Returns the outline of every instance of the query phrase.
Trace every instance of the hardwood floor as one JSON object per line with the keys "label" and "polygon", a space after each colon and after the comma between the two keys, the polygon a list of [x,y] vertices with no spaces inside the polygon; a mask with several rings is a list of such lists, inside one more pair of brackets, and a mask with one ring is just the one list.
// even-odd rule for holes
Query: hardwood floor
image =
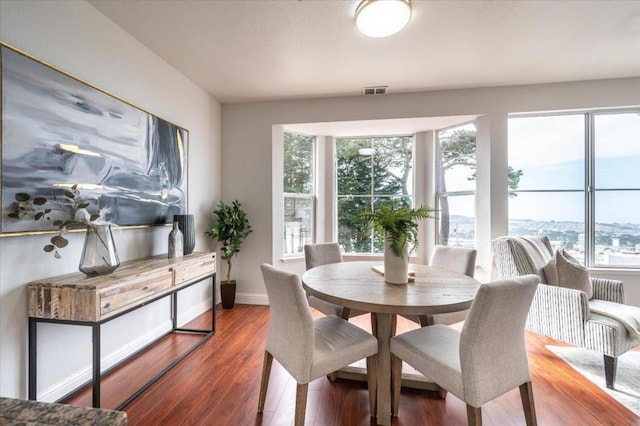
{"label": "hardwood floor", "polygon": [[[290,425],[294,421],[295,382],[278,363],[274,361],[263,415],[256,412],[268,317],[268,306],[237,305],[231,310],[217,309],[217,333],[142,395],[125,408],[130,425]],[[550,426],[581,425],[640,425],[640,419],[545,348],[545,344],[561,344],[556,341],[528,332],[527,340],[538,424]],[[322,377],[309,385],[306,425],[375,425],[375,419],[370,418],[366,384],[340,380],[333,383]],[[102,391],[102,405],[106,408],[113,408],[144,383],[146,378],[179,355],[184,346],[192,343],[194,335],[169,336],[160,344],[103,380]],[[399,417],[392,419],[392,425],[443,425],[447,426],[466,425],[466,406],[450,393],[444,401],[431,392],[402,389]],[[505,426],[525,424],[518,388],[483,406],[483,425]],[[90,407],[91,394],[85,391],[67,402]],[[195,327],[207,327],[210,323],[211,310],[189,324]],[[410,321],[398,318],[398,334],[418,326]],[[369,315],[365,315],[351,319],[363,328],[370,329]]]}

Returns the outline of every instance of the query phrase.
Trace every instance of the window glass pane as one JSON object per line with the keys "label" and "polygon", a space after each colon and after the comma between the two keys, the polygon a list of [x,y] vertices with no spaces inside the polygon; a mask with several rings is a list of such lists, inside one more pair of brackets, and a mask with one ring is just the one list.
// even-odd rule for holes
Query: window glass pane
{"label": "window glass pane", "polygon": [[313,196],[289,196],[285,195],[284,202],[285,211],[284,234],[284,254],[289,255],[302,254],[304,245],[314,242],[313,228],[314,220]]}
{"label": "window glass pane", "polygon": [[640,189],[640,115],[636,113],[621,113],[619,114],[602,114],[594,115],[594,143],[595,165],[595,177],[594,186],[598,189],[618,189],[625,188]]}
{"label": "window glass pane", "polygon": [[361,211],[375,209],[382,203],[391,202],[409,206],[413,206],[413,136],[390,136],[386,137],[346,138],[336,139],[336,168],[337,202],[338,241],[346,253],[382,253],[382,246],[373,232],[367,230],[367,224],[356,217]]}
{"label": "window glass pane", "polygon": [[513,117],[508,119],[508,132],[509,150],[508,163],[513,173],[521,173],[517,187],[521,190],[543,190],[580,189],[584,188],[585,176],[585,115],[578,115],[541,116],[533,117]]}
{"label": "window glass pane", "polygon": [[595,191],[595,263],[602,265],[631,266],[640,267],[640,190],[638,191]]}
{"label": "window glass pane", "polygon": [[547,192],[543,193],[533,192],[531,193],[518,193],[509,199],[509,235],[526,236],[547,236],[552,241],[552,245],[557,248],[564,247],[577,259],[584,263],[585,228],[584,217],[584,192]]}
{"label": "window glass pane", "polygon": [[450,195],[441,197],[440,196],[437,215],[439,223],[439,244],[444,245],[471,248],[475,248],[475,214],[474,210],[475,202],[475,195],[462,195],[460,196]]}
{"label": "window glass pane", "polygon": [[313,194],[314,190],[314,149],[315,137],[306,136],[290,133],[284,133],[284,167],[283,171],[284,177],[284,193]]}
{"label": "window glass pane", "polygon": [[381,195],[392,195],[413,194],[413,188],[412,167],[413,137],[390,137],[386,138],[374,138],[373,145],[375,152],[373,159],[373,193]]}
{"label": "window glass pane", "polygon": [[337,202],[338,214],[338,242],[346,253],[371,253],[376,251],[372,239],[372,232],[367,230],[367,224],[357,217],[358,213],[365,210],[371,210],[372,197],[339,197]]}
{"label": "window glass pane", "polygon": [[374,151],[371,139],[336,139],[336,157],[337,191],[339,195],[371,195],[372,191],[372,168],[374,155]]}
{"label": "window glass pane", "polygon": [[475,191],[476,187],[475,179],[476,165],[476,131],[474,123],[438,132],[439,154],[440,163],[438,169],[443,171],[443,179],[437,179],[437,192],[468,191]]}

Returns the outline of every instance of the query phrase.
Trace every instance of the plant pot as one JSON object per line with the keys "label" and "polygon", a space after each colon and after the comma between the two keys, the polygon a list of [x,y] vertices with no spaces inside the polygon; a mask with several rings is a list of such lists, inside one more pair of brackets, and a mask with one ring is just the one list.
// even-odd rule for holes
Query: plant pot
{"label": "plant pot", "polygon": [[225,309],[229,309],[233,308],[235,302],[236,288],[236,283],[235,279],[230,281],[222,281],[220,287],[221,299],[222,307]]}
{"label": "plant pot", "polygon": [[408,253],[408,249],[406,245],[401,257],[396,255],[391,251],[389,238],[385,238],[384,259],[384,276],[385,282],[392,284],[404,284],[408,283],[408,262],[409,258]]}

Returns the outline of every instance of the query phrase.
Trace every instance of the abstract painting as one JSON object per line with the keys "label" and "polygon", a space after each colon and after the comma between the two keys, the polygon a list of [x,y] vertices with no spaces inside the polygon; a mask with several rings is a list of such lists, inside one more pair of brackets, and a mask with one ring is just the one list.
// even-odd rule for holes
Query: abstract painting
{"label": "abstract painting", "polygon": [[188,131],[164,120],[3,44],[0,49],[2,156],[1,182],[2,198],[1,234],[6,235],[27,232],[40,232],[53,229],[49,221],[22,220],[6,216],[16,207],[15,194],[22,193],[44,197],[60,196],[74,184],[82,192],[82,199],[90,204],[87,210],[101,210],[109,214],[108,221],[119,226],[138,226],[170,223],[174,214],[187,214],[187,163]]}

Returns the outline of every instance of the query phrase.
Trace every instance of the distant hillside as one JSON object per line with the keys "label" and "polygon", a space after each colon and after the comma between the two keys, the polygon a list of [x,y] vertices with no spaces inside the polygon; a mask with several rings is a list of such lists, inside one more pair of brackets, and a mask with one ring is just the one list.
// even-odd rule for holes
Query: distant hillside
{"label": "distant hillside", "polygon": [[[551,240],[578,243],[584,232],[584,224],[580,222],[560,221],[538,221],[526,219],[522,220],[517,219],[509,221],[509,235],[547,235]],[[612,245],[613,239],[617,238],[621,247],[635,247],[640,243],[640,224],[624,223],[607,224],[603,223],[596,223],[596,230],[597,234],[596,245]],[[456,238],[474,239],[474,218],[468,216],[452,215],[450,219],[450,225],[451,237]]]}

